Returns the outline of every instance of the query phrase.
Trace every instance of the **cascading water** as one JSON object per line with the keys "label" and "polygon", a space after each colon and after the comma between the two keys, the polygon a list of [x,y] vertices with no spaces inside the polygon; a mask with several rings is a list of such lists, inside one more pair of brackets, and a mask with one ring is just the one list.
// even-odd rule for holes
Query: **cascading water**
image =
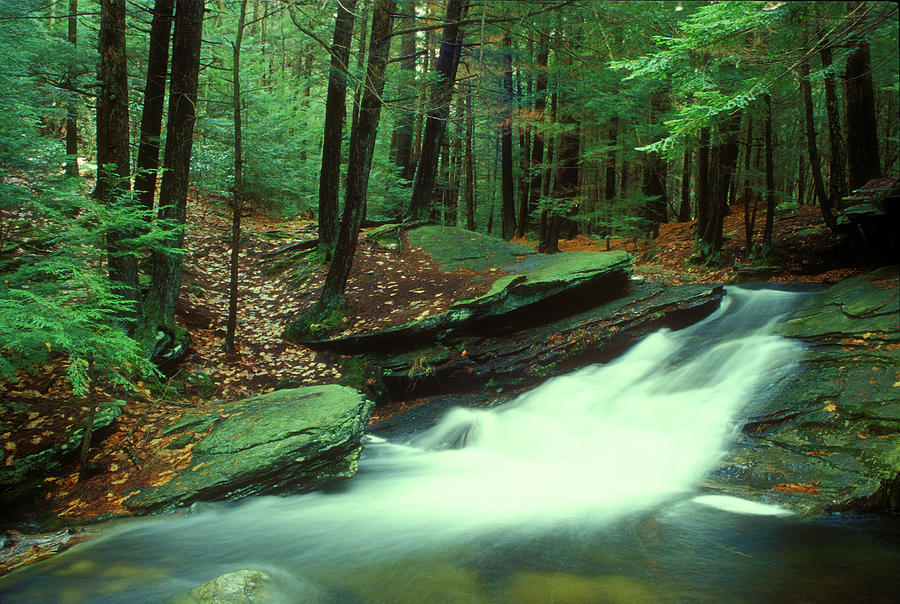
{"label": "cascading water", "polygon": [[[601,601],[676,600],[709,593],[710,587],[686,586],[667,577],[647,578],[647,568],[671,551],[689,567],[715,563],[701,556],[711,526],[729,527],[732,534],[746,529],[727,514],[685,502],[698,495],[695,487],[726,447],[741,406],[790,368],[796,345],[771,334],[771,326],[802,294],[731,289],[721,308],[703,322],[678,332],[656,332],[610,364],[589,366],[547,382],[506,405],[493,410],[454,409],[430,429],[403,443],[368,436],[359,475],[329,492],[282,498],[255,498],[236,505],[204,506],[186,515],[130,522],[99,539],[0,582],[0,594],[12,601],[163,601],[219,574],[242,567],[269,571],[286,601],[297,601],[301,582],[313,582],[334,601],[523,601],[533,591],[537,602],[553,590],[558,601],[582,601],[586,593]],[[701,524],[683,528],[660,510],[684,509]],[[657,532],[673,529],[678,535],[662,547],[644,533],[651,519]],[[707,496],[696,501],[724,508],[735,505]],[[728,592],[728,599],[753,598],[753,593]],[[772,524],[755,524],[755,534],[773,530]]]}

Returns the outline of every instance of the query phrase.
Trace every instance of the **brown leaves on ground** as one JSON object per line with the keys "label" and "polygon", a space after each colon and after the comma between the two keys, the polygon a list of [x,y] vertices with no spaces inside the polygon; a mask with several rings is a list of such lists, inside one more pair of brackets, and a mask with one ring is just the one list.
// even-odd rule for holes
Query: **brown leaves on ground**
{"label": "brown leaves on ground", "polygon": [[819,486],[823,483],[821,480],[817,481],[801,483],[782,483],[774,485],[771,490],[775,491],[793,493],[803,493],[814,494],[820,492]]}

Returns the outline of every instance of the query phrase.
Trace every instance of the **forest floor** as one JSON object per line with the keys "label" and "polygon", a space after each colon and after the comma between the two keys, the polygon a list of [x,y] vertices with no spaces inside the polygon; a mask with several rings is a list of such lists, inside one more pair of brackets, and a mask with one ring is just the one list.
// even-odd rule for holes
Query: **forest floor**
{"label": "forest floor", "polygon": [[[270,391],[277,387],[332,383],[342,378],[336,359],[281,339],[287,324],[315,301],[325,276],[325,267],[316,265],[298,285],[294,269],[278,273],[265,255],[316,235],[308,221],[283,219],[255,212],[244,220],[243,248],[240,258],[240,295],[236,352],[223,352],[227,302],[230,217],[224,201],[209,199],[191,201],[186,236],[185,278],[177,320],[190,331],[194,346],[177,374],[154,384],[137,382],[132,393],[105,389],[100,396],[128,401],[121,415],[92,450],[90,477],[80,480],[74,463],[56,476],[47,476],[41,501],[14,515],[26,521],[55,516],[64,523],[126,513],[121,503],[132,490],[155,482],[190,459],[190,449],[170,449],[161,430],[182,414],[198,408],[215,409],[223,402]],[[408,245],[392,249],[361,240],[346,294],[353,311],[346,318],[345,333],[390,325],[445,311],[454,300],[472,297],[471,274],[441,272],[425,253]],[[0,441],[6,452],[5,464],[63,441],[65,433],[81,424],[87,411],[84,401],[73,396],[65,378],[65,362],[61,359],[36,375],[22,375],[18,381],[0,384],[0,394],[5,400],[0,418]],[[718,267],[706,267],[691,260],[694,248],[693,223],[663,224],[658,239],[610,239],[608,249],[625,249],[636,256],[635,272],[674,283],[731,281],[744,261],[743,207],[725,219],[725,245]],[[860,266],[841,266],[836,241],[822,226],[820,213],[813,207],[802,207],[795,212],[776,215],[774,235],[782,255],[782,268],[773,272],[771,280],[832,282],[867,270]],[[562,251],[607,249],[607,241],[580,236],[572,241],[559,241]],[[185,384],[185,376],[207,375],[215,393],[205,393]],[[375,422],[397,409],[377,408]],[[761,237],[762,224],[757,224],[756,240]]]}

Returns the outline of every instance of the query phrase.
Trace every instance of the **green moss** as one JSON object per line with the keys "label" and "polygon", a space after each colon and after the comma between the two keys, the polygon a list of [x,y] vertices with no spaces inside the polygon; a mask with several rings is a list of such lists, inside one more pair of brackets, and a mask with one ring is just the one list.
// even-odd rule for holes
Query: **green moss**
{"label": "green moss", "polygon": [[324,312],[314,307],[304,313],[288,327],[285,333],[285,338],[294,342],[304,342],[323,339],[340,330],[343,326],[349,309],[345,307]]}

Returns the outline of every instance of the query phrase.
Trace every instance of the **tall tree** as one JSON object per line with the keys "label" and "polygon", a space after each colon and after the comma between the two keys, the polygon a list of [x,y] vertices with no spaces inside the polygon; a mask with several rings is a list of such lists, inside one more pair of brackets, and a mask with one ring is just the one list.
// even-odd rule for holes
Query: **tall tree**
{"label": "tall tree", "polygon": [[415,0],[406,0],[403,15],[400,21],[400,29],[406,31],[401,38],[401,45],[400,80],[398,84],[398,91],[402,107],[395,126],[396,149],[395,164],[399,177],[407,181],[411,181],[414,175],[415,165],[412,158],[413,144],[413,131],[415,127],[417,98],[415,83],[416,59],[416,35],[414,31],[415,19]]}
{"label": "tall tree", "polygon": [[770,94],[766,93],[762,97],[765,107],[765,161],[766,183],[765,189],[766,207],[766,216],[763,237],[763,251],[768,251],[771,246],[774,226],[775,198],[774,153],[772,118],[772,106]]}
{"label": "tall tree", "polygon": [[680,222],[686,222],[690,220],[691,214],[691,202],[690,193],[691,189],[692,157],[692,148],[686,144],[683,154],[682,171],[681,196],[680,205],[677,220]]}
{"label": "tall tree", "polygon": [[502,237],[508,240],[513,238],[516,228],[514,190],[512,158],[512,122],[514,98],[513,93],[513,85],[511,45],[511,38],[508,30],[502,41],[503,59],[502,88],[504,92],[504,116],[500,124],[501,150],[502,207],[501,217],[502,221]]}
{"label": "tall tree", "polygon": [[437,173],[440,146],[450,114],[450,105],[462,48],[462,31],[459,23],[468,10],[469,0],[449,0],[448,2],[440,49],[435,71],[438,78],[433,86],[422,137],[421,149],[416,169],[410,202],[406,215],[408,220],[425,220],[428,215],[428,209]]}
{"label": "tall tree", "polygon": [[229,268],[229,298],[224,347],[226,352],[233,352],[235,348],[235,336],[237,321],[239,258],[241,234],[241,217],[243,197],[243,155],[241,77],[241,49],[246,19],[247,0],[241,0],[236,36],[233,46],[232,61],[232,109],[234,133],[234,189],[231,207],[232,211],[231,246]]}
{"label": "tall tree", "polygon": [[[870,47],[868,41],[861,37],[856,40],[856,47],[847,60],[845,71],[845,98],[846,122],[849,166],[849,189],[854,190],[863,186],[868,180],[881,176],[877,131],[874,90],[871,69]],[[855,10],[862,3],[850,2],[851,10]]]}
{"label": "tall tree", "polygon": [[[164,222],[179,225],[185,224],[190,165],[196,112],[204,4],[202,0],[177,0],[175,12],[166,142],[163,165],[164,171],[159,193],[158,216]],[[145,322],[148,332],[145,337],[151,337],[157,327],[171,325],[182,280],[184,237],[183,229],[166,239],[167,249],[153,252],[151,258],[152,281],[144,302]]]}
{"label": "tall tree", "polygon": [[[542,33],[539,38],[536,65],[537,72],[535,85],[534,118],[538,121],[543,121],[546,104],[546,94],[548,81],[547,76],[547,68],[549,56],[549,43],[547,35]],[[532,149],[530,183],[529,182],[531,204],[536,204],[542,193],[542,186],[541,182],[543,174],[542,164],[544,160],[544,135],[540,127],[532,128]]]}
{"label": "tall tree", "polygon": [[466,228],[471,231],[475,231],[475,169],[473,151],[474,125],[474,117],[472,95],[473,97],[472,88],[468,87],[465,99],[466,124],[465,141],[465,182],[464,191],[466,210]]}
{"label": "tall tree", "polygon": [[[66,175],[72,177],[79,176],[78,161],[78,140],[77,117],[77,106],[74,97],[68,100],[67,105],[66,128]],[[77,0],[69,0],[69,13],[67,19],[67,40],[74,48],[77,44]],[[67,83],[70,87],[74,85],[71,65],[67,70]]]}
{"label": "tall tree", "polygon": [[[97,152],[98,176],[94,194],[97,199],[110,206],[131,203],[128,197],[130,170],[128,96],[125,33],[126,19],[125,0],[102,0],[98,46],[100,56],[97,107]],[[139,315],[139,289],[136,256],[129,243],[135,234],[121,229],[117,229],[107,234],[108,265],[111,280],[116,284],[118,294],[131,303],[124,317],[131,330]]]}
{"label": "tall tree", "polygon": [[165,93],[174,0],[156,0],[153,8],[149,42],[149,53],[138,149],[135,182],[134,187],[141,205],[148,210],[152,209],[156,188]]}
{"label": "tall tree", "polygon": [[358,121],[351,134],[345,201],[335,253],[328,271],[321,296],[314,312],[324,314],[343,305],[346,282],[351,269],[365,204],[373,150],[380,116],[385,77],[385,69],[390,46],[391,16],[395,7],[394,0],[376,0],[373,12],[364,92],[361,99]]}
{"label": "tall tree", "polygon": [[816,131],[809,73],[810,69],[808,59],[804,59],[799,67],[799,84],[804,106],[805,128],[809,163],[813,178],[814,190],[825,222],[832,230],[836,224],[834,215],[831,206],[831,199],[826,195],[816,139]]}
{"label": "tall tree", "polygon": [[341,156],[346,106],[347,73],[356,0],[338,0],[331,54],[325,113],[325,117],[318,199],[318,216],[319,248],[330,259],[337,238],[338,228],[338,198],[340,187],[340,178]]}
{"label": "tall tree", "polygon": [[820,58],[825,74],[824,78],[825,98],[829,132],[830,156],[829,168],[830,176],[829,196],[831,200],[829,205],[833,207],[837,199],[845,196],[849,193],[846,172],[847,158],[844,145],[840,115],[840,105],[837,93],[837,88],[835,72],[832,68],[832,48],[826,44],[820,51]]}

